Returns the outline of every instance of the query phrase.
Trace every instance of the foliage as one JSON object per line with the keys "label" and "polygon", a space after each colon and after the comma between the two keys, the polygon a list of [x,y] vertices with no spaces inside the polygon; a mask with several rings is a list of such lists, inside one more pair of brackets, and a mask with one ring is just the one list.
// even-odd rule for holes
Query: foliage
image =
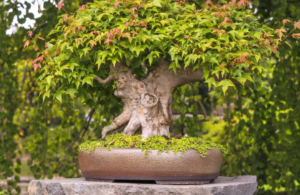
{"label": "foliage", "polygon": [[173,151],[176,155],[179,151],[183,155],[186,150],[190,149],[194,149],[199,152],[202,157],[206,157],[207,151],[213,148],[217,148],[221,151],[224,156],[229,152],[222,146],[217,144],[202,140],[201,138],[195,137],[183,137],[179,139],[174,137],[166,136],[167,137],[157,136],[152,136],[143,141],[141,135],[127,136],[122,135],[124,134],[118,133],[119,134],[114,134],[108,135],[103,141],[102,139],[95,141],[89,141],[82,143],[79,147],[79,151],[87,151],[91,152],[98,148],[102,148],[106,147],[109,151],[112,148],[140,148],[144,151],[146,156],[151,150],[158,150],[159,153]]}
{"label": "foliage", "polygon": [[[37,98],[35,74],[31,68],[32,66],[31,60],[35,59],[38,46],[44,49],[44,41],[40,39],[36,40],[35,45],[31,44],[23,51],[25,40],[30,39],[25,28],[19,27],[15,34],[9,35],[5,32],[11,27],[13,19],[16,17],[19,24],[23,24],[28,19],[34,19],[36,23],[32,36],[33,38],[45,36],[50,32],[58,21],[57,18],[58,12],[54,1],[44,1],[44,10],[41,17],[35,19],[32,13],[28,12],[31,6],[30,1],[8,1],[0,0],[0,91],[0,180],[13,176],[16,182],[12,181],[7,182],[9,187],[5,193],[11,194],[13,189],[20,193],[20,188],[15,185],[19,181],[20,165],[23,163],[21,158],[22,152],[27,143],[22,143],[22,137],[27,137],[30,133],[30,138],[28,143],[32,143],[29,151],[31,151],[33,160],[29,160],[28,164],[36,177],[39,178],[44,175],[51,177],[53,166],[49,165],[46,160],[44,151],[48,151],[48,147],[50,144],[55,151],[55,145],[59,147],[60,143],[55,140],[56,145],[46,141],[47,135],[51,128],[49,127],[51,113],[61,109],[58,105],[56,109],[52,109],[51,104],[41,106]],[[80,1],[69,0],[65,0],[66,9],[72,10],[77,9]],[[20,10],[23,6],[26,15],[22,15]],[[53,151],[47,153],[53,155]],[[69,162],[70,157],[66,158]]]}
{"label": "foliage", "polygon": [[[273,61],[269,70],[264,73],[264,83],[261,88],[257,89],[250,84],[243,88],[238,89],[237,93],[230,91],[225,99],[224,103],[235,102],[235,109],[227,112],[226,119],[227,125],[222,135],[223,140],[223,144],[227,143],[231,155],[226,158],[225,170],[223,174],[230,175],[250,174],[258,176],[259,187],[262,194],[273,194],[280,191],[284,194],[299,194],[299,185],[300,181],[299,162],[300,157],[298,150],[300,141],[299,126],[300,122],[299,118],[300,108],[299,99],[300,95],[299,80],[300,67],[299,54],[300,48],[299,41],[293,39],[296,35],[284,39],[289,43],[278,48],[280,56],[278,61]],[[295,1],[287,1],[268,0],[264,1],[256,1],[257,13],[261,18],[262,21],[266,21],[271,28],[280,28],[284,30],[295,28],[296,23],[289,22],[284,24],[287,20],[296,21],[300,20],[299,13],[300,3]],[[298,34],[294,30],[293,34]]]}
{"label": "foliage", "polygon": [[[234,85],[231,79],[236,80],[243,84],[248,80],[260,83],[259,77],[260,73],[266,66],[268,60],[266,56],[275,51],[279,40],[273,38],[273,30],[265,25],[261,25],[251,11],[245,9],[248,1],[242,1],[238,3],[232,2],[223,5],[210,3],[200,10],[193,2],[180,3],[174,0],[162,1],[158,0],[134,1],[108,1],[100,0],[79,9],[75,14],[67,14],[61,16],[56,28],[52,30],[48,36],[50,40],[47,44],[47,49],[39,53],[39,57],[35,61],[34,67],[41,68],[39,80],[41,80],[40,89],[44,99],[52,96],[62,102],[63,97],[69,98],[81,97],[83,100],[97,102],[97,97],[104,99],[108,97],[112,87],[105,88],[93,85],[93,79],[97,74],[104,78],[108,73],[108,66],[124,59],[136,75],[144,75],[151,69],[151,65],[161,58],[167,59],[171,62],[170,67],[176,72],[182,63],[184,67],[191,66],[195,69],[203,67],[205,80],[210,86],[222,87],[224,93],[229,87]],[[145,73],[141,66],[147,67]],[[57,39],[53,38],[53,34],[58,35]],[[220,77],[224,79],[219,81]]]}

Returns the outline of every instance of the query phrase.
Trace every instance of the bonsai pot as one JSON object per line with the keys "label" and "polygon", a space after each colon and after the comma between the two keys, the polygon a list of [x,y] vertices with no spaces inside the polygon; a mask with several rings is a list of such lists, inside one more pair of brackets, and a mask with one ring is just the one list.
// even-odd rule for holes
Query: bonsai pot
{"label": "bonsai pot", "polygon": [[105,148],[98,148],[92,152],[84,151],[80,151],[78,156],[80,169],[84,177],[88,180],[110,181],[111,182],[117,180],[142,180],[146,181],[152,180],[159,184],[202,184],[211,182],[219,176],[222,160],[222,154],[219,149],[213,148],[207,151],[206,157],[201,157],[200,154],[193,149],[189,149],[183,155],[180,151],[176,154],[170,150],[168,154],[164,152],[159,154],[157,150],[151,150],[147,156],[145,156],[145,152],[137,148],[112,148],[110,152]]}

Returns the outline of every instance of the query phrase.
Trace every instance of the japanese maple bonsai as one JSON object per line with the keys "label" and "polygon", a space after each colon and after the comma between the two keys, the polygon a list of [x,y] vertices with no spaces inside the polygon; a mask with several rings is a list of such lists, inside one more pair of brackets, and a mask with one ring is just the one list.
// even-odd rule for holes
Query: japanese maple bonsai
{"label": "japanese maple bonsai", "polygon": [[[68,96],[75,97],[104,98],[115,87],[114,95],[122,100],[124,106],[122,114],[115,118],[111,124],[102,129],[102,137],[106,138],[107,134],[121,128],[125,136],[132,136],[141,128],[141,140],[135,140],[141,145],[135,144],[133,148],[152,149],[158,149],[142,143],[153,136],[158,140],[160,135],[168,138],[170,126],[173,120],[171,105],[173,92],[176,87],[198,81],[205,81],[210,86],[222,88],[223,92],[239,83],[243,85],[247,81],[260,83],[260,74],[268,60],[267,56],[276,51],[278,40],[273,39],[273,30],[266,26],[262,26],[250,9],[245,9],[250,3],[246,0],[225,2],[172,0],[145,0],[141,1],[127,0],[95,0],[94,3],[82,6],[76,13],[63,15],[55,29],[48,35],[52,38],[54,33],[58,37],[51,39],[38,61],[43,61],[44,65],[40,74],[41,83],[40,88],[43,94],[43,98],[53,96],[60,101]],[[127,147],[132,147],[132,142],[118,136],[84,145],[80,150],[114,146]],[[188,147],[196,149],[200,142],[193,140],[195,142],[188,142]],[[216,170],[220,170],[221,162],[218,161]],[[98,177],[104,179],[114,179],[111,177]],[[120,144],[121,140],[126,141],[125,145]],[[216,175],[205,180],[215,179]],[[166,140],[158,143],[168,144]],[[114,158],[107,164],[113,164]],[[86,153],[84,159],[89,158]],[[216,144],[210,147],[218,147]]]}

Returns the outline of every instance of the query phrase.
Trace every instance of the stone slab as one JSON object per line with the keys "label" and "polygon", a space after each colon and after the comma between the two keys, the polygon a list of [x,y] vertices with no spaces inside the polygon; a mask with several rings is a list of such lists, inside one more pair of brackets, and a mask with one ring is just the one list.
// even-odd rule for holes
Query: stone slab
{"label": "stone slab", "polygon": [[112,183],[92,181],[87,181],[83,178],[64,179],[46,180],[32,180],[29,184],[28,191],[30,195],[253,195],[257,193],[257,185],[256,176],[221,177],[220,175],[213,183],[201,185],[165,185],[149,184],[127,183]]}

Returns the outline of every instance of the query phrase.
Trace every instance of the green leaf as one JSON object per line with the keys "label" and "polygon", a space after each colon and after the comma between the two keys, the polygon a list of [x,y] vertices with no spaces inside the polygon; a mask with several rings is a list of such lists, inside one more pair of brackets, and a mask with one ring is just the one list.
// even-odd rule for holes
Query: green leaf
{"label": "green leaf", "polygon": [[69,94],[73,99],[74,95],[75,94],[79,92],[77,90],[73,88],[69,88],[66,92],[66,94]]}
{"label": "green leaf", "polygon": [[153,5],[159,7],[163,7],[161,5],[161,1],[159,0],[154,0],[153,3]]}
{"label": "green leaf", "polygon": [[82,82],[82,86],[83,85],[86,83],[92,86],[93,86],[93,83],[94,77],[98,76],[94,74],[90,74],[86,76],[85,77]]}
{"label": "green leaf", "polygon": [[220,83],[218,85],[219,88],[221,85],[224,95],[226,91],[227,91],[228,87],[233,86],[231,87],[235,87],[235,86],[232,82],[231,80],[227,79],[220,81]]}
{"label": "green leaf", "polygon": [[60,90],[56,93],[55,98],[61,102],[62,104],[62,94],[65,93],[65,90],[61,90],[63,89]]}
{"label": "green leaf", "polygon": [[206,78],[205,83],[208,83],[209,90],[213,84],[215,87],[217,84],[217,82],[216,82],[214,77],[211,77],[207,79]]}

